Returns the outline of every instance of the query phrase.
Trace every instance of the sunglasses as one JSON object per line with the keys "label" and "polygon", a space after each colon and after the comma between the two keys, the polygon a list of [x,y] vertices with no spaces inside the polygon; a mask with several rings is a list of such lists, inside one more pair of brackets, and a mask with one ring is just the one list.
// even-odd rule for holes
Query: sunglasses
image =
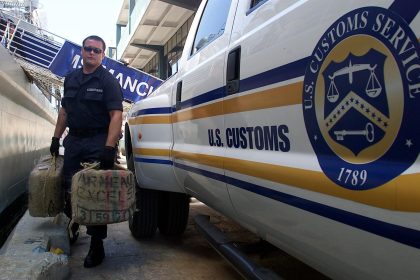
{"label": "sunglasses", "polygon": [[96,48],[84,46],[83,48],[84,50],[85,51],[89,53],[93,51],[96,54],[101,54],[102,52],[102,50],[98,48]]}

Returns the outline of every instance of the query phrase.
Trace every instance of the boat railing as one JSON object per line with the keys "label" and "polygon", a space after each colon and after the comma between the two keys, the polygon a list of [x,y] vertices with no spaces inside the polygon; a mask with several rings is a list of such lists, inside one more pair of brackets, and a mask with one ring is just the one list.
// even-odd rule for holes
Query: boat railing
{"label": "boat railing", "polygon": [[63,88],[63,78],[55,75],[48,69],[64,42],[65,39],[16,17],[6,11],[0,10],[0,42],[16,60],[30,77],[45,96],[51,103],[55,103],[61,99]]}

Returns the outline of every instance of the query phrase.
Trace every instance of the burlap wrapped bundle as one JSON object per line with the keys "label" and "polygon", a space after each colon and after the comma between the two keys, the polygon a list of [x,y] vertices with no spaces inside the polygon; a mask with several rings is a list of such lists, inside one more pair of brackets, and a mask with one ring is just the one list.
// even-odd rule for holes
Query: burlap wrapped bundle
{"label": "burlap wrapped bundle", "polygon": [[122,167],[116,165],[114,170],[98,170],[98,164],[79,171],[72,177],[71,205],[72,203],[72,217],[75,222],[84,225],[99,225],[115,223],[126,221],[134,210],[135,204],[135,179],[132,172]]}
{"label": "burlap wrapped bundle", "polygon": [[63,164],[63,157],[44,156],[38,162],[30,174],[28,184],[28,204],[29,214],[33,217],[53,217],[63,210],[64,205],[62,188],[61,184]]}

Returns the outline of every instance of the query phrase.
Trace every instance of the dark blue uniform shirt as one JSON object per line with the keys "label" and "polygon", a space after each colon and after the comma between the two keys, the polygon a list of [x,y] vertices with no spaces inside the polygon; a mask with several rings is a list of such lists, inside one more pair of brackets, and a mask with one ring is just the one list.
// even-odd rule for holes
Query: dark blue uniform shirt
{"label": "dark blue uniform shirt", "polygon": [[82,73],[82,69],[78,69],[68,74],[65,79],[64,84],[64,94],[61,103],[67,114],[67,125],[70,129],[105,129],[109,127],[110,120],[109,111],[114,110],[123,110],[122,104],[123,96],[121,88],[118,82],[107,70],[100,66],[92,73],[87,75]]}

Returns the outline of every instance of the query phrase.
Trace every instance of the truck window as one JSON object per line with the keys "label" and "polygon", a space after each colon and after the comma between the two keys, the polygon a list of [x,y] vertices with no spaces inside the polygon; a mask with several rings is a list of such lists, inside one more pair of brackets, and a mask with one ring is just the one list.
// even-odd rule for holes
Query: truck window
{"label": "truck window", "polygon": [[259,4],[259,3],[267,1],[268,0],[252,0],[251,3],[251,8],[252,8]]}
{"label": "truck window", "polygon": [[222,34],[223,34],[229,10],[231,4],[231,0],[209,0],[207,3],[199,24],[192,49],[191,54],[192,55],[196,53],[211,42]]}

